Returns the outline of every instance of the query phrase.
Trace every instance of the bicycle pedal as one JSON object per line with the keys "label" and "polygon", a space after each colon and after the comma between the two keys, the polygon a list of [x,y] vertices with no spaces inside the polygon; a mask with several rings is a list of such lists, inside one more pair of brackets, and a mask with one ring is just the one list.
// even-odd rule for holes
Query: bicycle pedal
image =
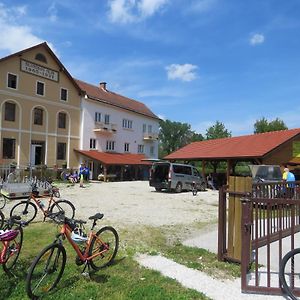
{"label": "bicycle pedal", "polygon": [[81,275],[88,279],[91,279],[90,276],[89,272],[82,272]]}

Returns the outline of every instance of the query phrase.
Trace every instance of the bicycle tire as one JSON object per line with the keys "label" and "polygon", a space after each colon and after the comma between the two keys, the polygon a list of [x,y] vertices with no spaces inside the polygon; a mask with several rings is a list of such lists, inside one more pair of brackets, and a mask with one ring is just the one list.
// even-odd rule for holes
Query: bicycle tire
{"label": "bicycle tire", "polygon": [[19,216],[22,218],[19,220],[15,222],[18,223],[24,222],[29,223],[33,221],[37,214],[37,209],[36,205],[31,202],[25,201],[21,201],[21,202],[12,207],[11,211],[10,212],[10,217],[14,216],[13,215]]}
{"label": "bicycle tire", "polygon": [[8,257],[2,265],[3,269],[7,274],[11,274],[11,270],[13,269],[16,264],[20,254],[22,248],[23,240],[23,231],[22,227],[19,227],[15,229],[19,231],[19,232],[16,238],[13,240],[9,242],[9,246],[5,255],[5,257],[9,256]]}
{"label": "bicycle tire", "polygon": [[54,243],[49,245],[41,251],[39,255],[35,258],[29,269],[28,274],[26,280],[26,292],[30,299],[38,299],[43,296],[47,293],[54,289],[59,282],[63,274],[66,262],[66,251],[62,244]]}
{"label": "bicycle tire", "polygon": [[3,194],[0,193],[0,209],[3,209],[5,207],[7,199],[6,198]]}
{"label": "bicycle tire", "polygon": [[1,230],[4,224],[5,217],[2,211],[0,209],[0,228]]}
{"label": "bicycle tire", "polygon": [[97,237],[93,237],[90,247],[89,252],[89,256],[95,255],[98,252],[104,251],[108,245],[108,250],[104,252],[100,255],[90,260],[90,266],[96,271],[101,269],[111,264],[113,261],[117,253],[119,245],[119,237],[117,231],[113,227],[109,226],[105,226],[99,230],[96,234]]}
{"label": "bicycle tire", "polygon": [[[283,258],[280,264],[279,277],[280,281],[285,292],[289,295],[291,299],[296,300],[300,299],[300,282],[299,278],[300,274],[300,248],[298,248],[288,252]],[[295,271],[295,266],[297,269],[297,274]]]}
{"label": "bicycle tire", "polygon": [[68,200],[62,199],[63,200],[58,200],[50,207],[49,212],[50,213],[56,213],[60,211],[64,211],[67,218],[73,219],[75,215],[75,208],[73,204]]}

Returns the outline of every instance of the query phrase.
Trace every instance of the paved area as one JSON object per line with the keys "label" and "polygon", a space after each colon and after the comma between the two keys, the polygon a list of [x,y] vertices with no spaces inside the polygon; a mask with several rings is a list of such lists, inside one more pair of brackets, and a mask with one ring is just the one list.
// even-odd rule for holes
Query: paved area
{"label": "paved area", "polygon": [[241,300],[245,299],[270,300],[278,300],[285,299],[281,296],[258,295],[250,294],[245,294],[241,293],[241,287],[240,278],[232,281],[228,280],[221,281],[213,278],[200,271],[188,268],[162,256],[151,256],[142,254],[136,257],[137,261],[144,267],[158,271],[165,276],[176,280],[186,287],[192,289],[196,290],[215,300]]}

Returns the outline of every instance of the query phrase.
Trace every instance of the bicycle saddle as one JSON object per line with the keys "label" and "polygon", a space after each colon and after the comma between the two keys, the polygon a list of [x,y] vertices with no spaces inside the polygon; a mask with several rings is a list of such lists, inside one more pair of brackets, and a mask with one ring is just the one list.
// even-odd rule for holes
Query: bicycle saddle
{"label": "bicycle saddle", "polygon": [[99,220],[103,218],[104,214],[100,213],[96,213],[95,215],[89,217],[89,220]]}

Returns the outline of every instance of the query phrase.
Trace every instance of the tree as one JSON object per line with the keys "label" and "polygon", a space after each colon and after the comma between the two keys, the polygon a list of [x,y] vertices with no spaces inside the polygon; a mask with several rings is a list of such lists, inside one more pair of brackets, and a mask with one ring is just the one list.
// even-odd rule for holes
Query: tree
{"label": "tree", "polygon": [[231,132],[227,130],[222,122],[216,121],[215,125],[214,125],[210,127],[206,130],[206,138],[207,140],[214,139],[229,137],[231,137]]}
{"label": "tree", "polygon": [[187,123],[173,122],[169,120],[160,120],[160,131],[159,135],[160,147],[160,157],[167,155],[188,144],[195,141],[203,140],[203,136],[191,130],[191,126]]}
{"label": "tree", "polygon": [[254,134],[261,133],[274,131],[283,130],[289,129],[288,128],[283,121],[278,118],[277,118],[274,120],[269,122],[265,117],[264,117],[259,120],[256,120],[255,124],[254,125]]}

